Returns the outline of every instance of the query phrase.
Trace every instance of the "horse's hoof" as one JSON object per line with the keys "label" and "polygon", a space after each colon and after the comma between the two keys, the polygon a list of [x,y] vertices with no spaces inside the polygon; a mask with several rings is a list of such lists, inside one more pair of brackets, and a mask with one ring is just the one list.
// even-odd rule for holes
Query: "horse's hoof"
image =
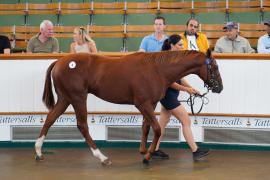
{"label": "horse's hoof", "polygon": [[112,164],[113,163],[109,160],[111,159],[104,159],[106,160],[102,161],[102,165],[104,166],[108,166]]}
{"label": "horse's hoof", "polygon": [[143,164],[144,164],[148,165],[150,162],[151,158],[151,154],[150,153],[146,153],[143,158]]}
{"label": "horse's hoof", "polygon": [[43,155],[40,156],[36,155],[35,158],[36,161],[43,161],[45,159]]}
{"label": "horse's hoof", "polygon": [[148,160],[144,158],[143,160],[143,164],[148,165],[149,165],[149,160]]}

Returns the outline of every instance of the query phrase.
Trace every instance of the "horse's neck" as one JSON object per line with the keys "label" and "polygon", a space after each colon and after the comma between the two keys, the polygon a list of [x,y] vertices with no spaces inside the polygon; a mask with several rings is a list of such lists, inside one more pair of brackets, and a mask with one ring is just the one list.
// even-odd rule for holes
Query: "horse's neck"
{"label": "horse's neck", "polygon": [[171,61],[173,62],[168,61],[167,63],[164,63],[163,67],[160,68],[160,71],[166,82],[169,85],[179,79],[190,74],[197,74],[199,73],[199,69],[201,65],[201,62],[195,62],[199,60],[196,58],[190,58],[187,56],[179,56],[177,61]]}

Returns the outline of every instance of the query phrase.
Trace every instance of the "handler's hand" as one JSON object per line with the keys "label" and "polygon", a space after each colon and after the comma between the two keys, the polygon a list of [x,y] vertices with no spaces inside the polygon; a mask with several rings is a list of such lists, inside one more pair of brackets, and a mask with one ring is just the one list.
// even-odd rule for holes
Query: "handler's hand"
{"label": "handler's hand", "polygon": [[187,93],[196,95],[196,94],[200,95],[200,92],[197,90],[191,87],[188,87],[186,91]]}

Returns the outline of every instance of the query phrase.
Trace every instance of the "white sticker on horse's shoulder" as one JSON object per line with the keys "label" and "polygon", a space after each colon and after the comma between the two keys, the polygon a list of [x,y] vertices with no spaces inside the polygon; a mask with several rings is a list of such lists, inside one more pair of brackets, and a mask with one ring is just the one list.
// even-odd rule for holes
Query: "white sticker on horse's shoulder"
{"label": "white sticker on horse's shoulder", "polygon": [[69,68],[73,69],[74,68],[76,67],[76,63],[73,61],[72,60],[69,64]]}

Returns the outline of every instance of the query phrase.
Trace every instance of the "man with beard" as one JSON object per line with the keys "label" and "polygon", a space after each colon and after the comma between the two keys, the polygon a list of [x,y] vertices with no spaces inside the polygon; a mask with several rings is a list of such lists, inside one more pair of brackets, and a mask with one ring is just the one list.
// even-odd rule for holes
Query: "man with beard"
{"label": "man with beard", "polygon": [[186,22],[187,27],[185,32],[180,34],[183,40],[183,46],[185,50],[196,50],[205,53],[209,47],[209,44],[206,35],[198,32],[197,31],[199,27],[199,21],[193,18],[191,18]]}

